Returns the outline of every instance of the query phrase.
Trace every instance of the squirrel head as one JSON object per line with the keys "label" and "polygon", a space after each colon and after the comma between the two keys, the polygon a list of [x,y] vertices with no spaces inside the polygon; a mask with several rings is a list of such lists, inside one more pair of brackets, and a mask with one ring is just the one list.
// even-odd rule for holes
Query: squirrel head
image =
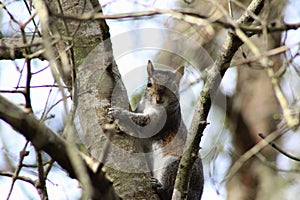
{"label": "squirrel head", "polygon": [[169,70],[161,70],[155,69],[151,61],[149,59],[147,67],[148,77],[148,81],[146,89],[147,98],[153,103],[156,104],[160,104],[166,107],[173,103],[178,102],[179,102],[179,84],[182,77],[184,73],[184,66],[182,66],[177,69],[173,71]]}

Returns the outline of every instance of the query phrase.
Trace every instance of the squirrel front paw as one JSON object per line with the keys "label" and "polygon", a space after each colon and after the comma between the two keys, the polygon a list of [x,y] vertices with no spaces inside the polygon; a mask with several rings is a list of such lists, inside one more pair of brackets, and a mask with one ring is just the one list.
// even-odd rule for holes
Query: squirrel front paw
{"label": "squirrel front paw", "polygon": [[108,114],[110,115],[114,115],[120,112],[120,108],[118,107],[113,107],[115,106],[108,108]]}
{"label": "squirrel front paw", "polygon": [[130,125],[130,115],[128,111],[123,109],[122,108],[113,106],[113,107],[108,108],[108,115],[112,117],[112,118],[116,123],[120,130],[127,132],[130,130],[127,130],[129,125]]}
{"label": "squirrel front paw", "polygon": [[154,177],[151,177],[150,180],[151,187],[157,191],[161,190],[163,187],[163,186],[159,181],[159,180]]}
{"label": "squirrel front paw", "polygon": [[119,118],[123,115],[124,115],[124,110],[122,108],[113,106],[114,107],[110,107],[108,110],[108,115],[112,116],[114,119],[118,119]]}

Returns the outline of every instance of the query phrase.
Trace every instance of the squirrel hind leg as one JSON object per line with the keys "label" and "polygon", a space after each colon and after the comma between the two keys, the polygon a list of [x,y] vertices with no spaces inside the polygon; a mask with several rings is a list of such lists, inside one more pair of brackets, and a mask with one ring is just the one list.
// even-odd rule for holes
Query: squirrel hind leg
{"label": "squirrel hind leg", "polygon": [[[177,171],[179,165],[180,159],[179,157],[169,156],[168,155],[168,159],[164,159],[163,162],[164,162],[163,167],[154,169],[153,174],[154,178],[153,176],[150,180],[150,183],[153,189],[155,189],[160,198],[160,199],[167,200],[171,199],[174,187]],[[197,158],[192,169],[192,174],[191,179],[189,185],[189,190],[187,198],[189,200],[198,200],[201,198],[203,190],[204,180],[203,173],[202,162],[200,158]]]}
{"label": "squirrel hind leg", "polygon": [[187,200],[198,200],[201,198],[203,190],[204,185],[204,181],[203,168],[201,158],[197,158],[193,166],[192,171],[192,175],[190,180],[188,196]]}
{"label": "squirrel hind leg", "polygon": [[169,191],[169,188],[165,188],[163,184],[156,178],[155,177],[151,177],[150,182],[151,186],[156,192],[161,200],[167,200],[171,199],[172,191]]}
{"label": "squirrel hind leg", "polygon": [[180,159],[179,157],[169,156],[167,157],[169,158],[164,158],[162,163],[160,163],[161,167],[158,167],[154,165],[153,176],[150,180],[150,183],[153,189],[155,189],[160,198],[165,200],[171,199],[174,187],[177,171],[179,165]]}

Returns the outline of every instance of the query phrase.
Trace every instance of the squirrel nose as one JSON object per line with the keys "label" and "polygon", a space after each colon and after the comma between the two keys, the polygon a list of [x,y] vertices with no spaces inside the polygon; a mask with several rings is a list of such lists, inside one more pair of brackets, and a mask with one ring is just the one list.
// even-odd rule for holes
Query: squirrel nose
{"label": "squirrel nose", "polygon": [[161,103],[162,99],[160,96],[157,96],[156,98],[156,102],[159,103]]}

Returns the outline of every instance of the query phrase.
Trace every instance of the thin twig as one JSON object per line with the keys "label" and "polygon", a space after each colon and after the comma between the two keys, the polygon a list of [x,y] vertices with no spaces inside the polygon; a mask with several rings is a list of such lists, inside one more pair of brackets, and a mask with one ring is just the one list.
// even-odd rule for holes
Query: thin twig
{"label": "thin twig", "polygon": [[265,136],[265,140],[263,140],[258,143],[240,157],[233,165],[228,172],[227,176],[225,177],[223,181],[227,181],[232,178],[234,174],[236,174],[239,169],[241,168],[244,163],[259,152],[271,142],[274,141],[285,134],[288,130],[288,128],[284,127],[284,128],[277,130],[271,133],[266,137]]}
{"label": "thin twig", "polygon": [[23,166],[22,164],[24,159],[25,159],[25,158],[29,153],[26,149],[29,143],[29,141],[26,141],[26,142],[23,148],[20,152],[20,156],[19,160],[18,165],[12,177],[12,181],[9,192],[7,198],[7,200],[9,200],[12,193],[13,188],[18,176],[19,176],[19,174]]}
{"label": "thin twig", "polygon": [[[158,10],[147,11],[128,13],[109,15],[105,15],[102,13],[91,13],[79,16],[69,15],[64,15],[56,13],[50,13],[54,16],[61,18],[79,21],[101,20],[106,19],[116,20],[130,18],[138,18],[149,17],[157,15],[161,15],[166,14],[166,15],[177,16],[174,14],[180,14],[197,18],[210,21],[210,16],[201,15],[193,10],[187,9],[180,9],[162,10],[156,9]],[[278,32],[290,30],[297,30],[300,26],[300,22],[298,23],[294,23],[288,24],[290,23],[276,24],[278,25],[271,24],[266,27],[268,32]],[[240,24],[238,28],[239,28],[243,31],[247,32],[251,32],[253,34],[263,33],[263,27],[259,26],[250,26],[246,24]],[[234,25],[230,22],[226,22],[218,19],[211,22],[222,26],[227,29],[235,29]],[[254,13],[249,12],[251,16]],[[181,18],[184,20],[184,17]]]}
{"label": "thin twig", "polygon": [[[283,150],[272,141],[270,141],[269,144],[271,146],[275,149],[280,153],[289,158],[296,161],[300,161],[300,158],[294,156]],[[264,139],[266,138],[263,133],[259,133],[258,135],[263,139]]]}
{"label": "thin twig", "polygon": [[0,93],[16,93],[23,94],[25,97],[25,91],[23,90],[0,90]]}
{"label": "thin twig", "polygon": [[[56,59],[54,49],[52,48],[50,32],[50,24],[49,11],[46,5],[43,1],[34,0],[33,3],[35,4],[35,8],[40,19],[42,31],[44,39],[43,40],[43,44],[45,48],[45,54],[50,64],[50,68],[53,76],[55,80],[58,85],[64,100],[68,99],[67,98],[63,87],[63,82],[62,84],[61,78],[58,67],[59,67],[59,64]],[[64,111],[67,115],[67,105],[65,100],[64,103]]]}
{"label": "thin twig", "polygon": [[[299,116],[294,115],[289,107],[287,99],[281,89],[279,82],[278,77],[275,76],[275,72],[273,68],[274,63],[267,57],[266,56],[262,56],[262,54],[259,49],[249,38],[252,34],[248,34],[239,28],[238,24],[244,21],[247,22],[247,20],[245,21],[243,16],[236,22],[234,21],[229,18],[229,20],[234,27],[234,31],[241,41],[247,45],[250,50],[256,57],[260,58],[258,61],[260,62],[262,66],[266,68],[267,74],[271,80],[271,81],[275,95],[282,109],[283,115],[289,127],[294,130],[298,127],[300,120],[299,121]],[[251,1],[255,3],[253,5],[254,7],[256,3],[258,6],[260,2],[264,2],[264,0],[258,0],[256,1]],[[253,13],[248,11],[247,16],[253,18]],[[225,9],[221,7],[216,4],[222,12],[226,13]],[[267,29],[266,26],[261,26],[265,28],[263,29],[264,33],[267,33]]]}
{"label": "thin twig", "polygon": [[46,176],[44,178],[46,179],[55,161],[55,159],[54,161],[51,157],[51,159],[48,164],[49,164],[46,168],[44,172],[44,176]]}
{"label": "thin twig", "polygon": [[[54,84],[52,85],[34,85],[36,86],[31,85],[30,88],[58,88],[59,86]],[[25,86],[20,86],[17,88],[25,88]],[[68,89],[68,87],[66,86],[63,87],[66,89]]]}
{"label": "thin twig", "polygon": [[[66,99],[63,98],[61,99],[60,99],[49,107],[45,114],[45,116],[47,116],[53,108],[59,104],[59,103],[64,101]],[[67,96],[66,97],[66,98],[70,98],[72,96],[69,95]]]}
{"label": "thin twig", "polygon": [[35,181],[29,178],[30,177],[20,176],[14,176],[14,173],[6,172],[4,172],[0,171],[0,176],[3,176],[10,177],[17,180],[21,180],[26,182],[29,183],[35,187]]}
{"label": "thin twig", "polygon": [[285,45],[269,50],[265,52],[263,52],[259,55],[251,57],[245,60],[242,60],[234,62],[233,63],[232,65],[237,66],[251,63],[252,62],[258,61],[264,57],[270,57],[276,55],[278,55],[287,51],[300,44],[298,43],[294,43],[296,44],[289,45]]}
{"label": "thin twig", "polygon": [[47,66],[35,72],[32,72],[32,76],[33,75],[37,74],[49,68],[49,65],[47,65]]}
{"label": "thin twig", "polygon": [[228,9],[229,15],[232,19],[233,17],[232,4],[231,0],[228,0]]}
{"label": "thin twig", "polygon": [[[41,36],[41,34],[38,28],[38,25],[36,23],[34,18],[32,18],[32,21],[35,28],[35,33],[37,33],[40,38]],[[24,3],[26,7],[29,14],[32,15],[32,11],[29,5],[28,6],[28,2],[25,0],[23,0]]]}
{"label": "thin twig", "polygon": [[[23,163],[23,167],[30,168],[37,168],[38,167],[37,164],[27,164]],[[51,160],[45,162],[43,162],[42,165],[45,166],[51,163]]]}
{"label": "thin twig", "polygon": [[42,199],[48,199],[47,189],[46,186],[46,181],[45,183],[46,178],[44,174],[44,170],[42,156],[41,151],[36,148],[35,149],[36,154],[36,158],[38,173],[38,178],[37,182],[36,187],[41,198]]}
{"label": "thin twig", "polygon": [[278,168],[275,163],[268,161],[264,155],[260,153],[257,153],[256,156],[264,165],[270,168],[279,172],[289,173],[293,172],[291,173],[299,173],[300,171],[300,169],[286,169]]}

